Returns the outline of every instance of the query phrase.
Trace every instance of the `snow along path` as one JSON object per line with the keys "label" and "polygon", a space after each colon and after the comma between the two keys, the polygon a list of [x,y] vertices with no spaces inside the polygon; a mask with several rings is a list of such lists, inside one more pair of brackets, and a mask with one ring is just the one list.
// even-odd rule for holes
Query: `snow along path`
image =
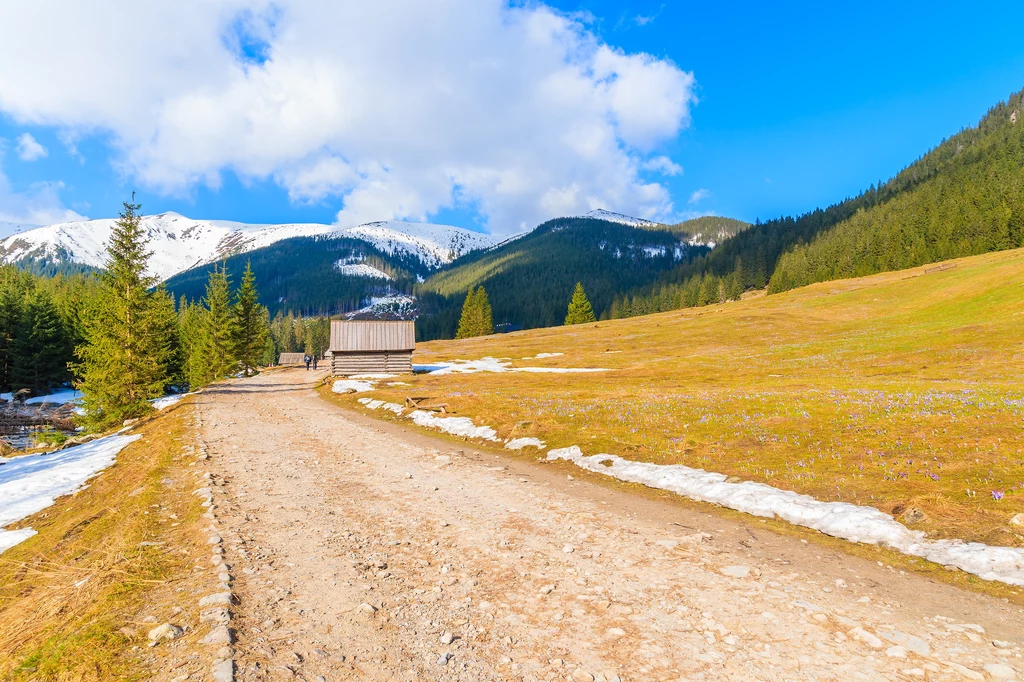
{"label": "snow along path", "polygon": [[[1024,587],[1024,549],[953,540],[928,540],[924,532],[911,530],[877,508],[840,502],[823,502],[809,496],[750,481],[729,484],[725,475],[679,465],[662,465],[628,460],[615,455],[603,454],[584,456],[578,446],[549,450],[547,460],[565,460],[589,471],[667,491],[698,501],[708,502],[761,517],[782,519],[792,524],[814,529],[831,536],[855,542],[887,546],[909,555],[920,557],[944,566],[951,566],[986,579]],[[487,426],[476,426],[470,417],[437,417],[417,409],[406,416],[420,426],[438,429],[452,435],[498,441],[495,430]],[[400,405],[362,397],[358,401],[370,409],[384,408],[400,416],[405,409]],[[537,439],[521,438],[506,442],[506,449],[518,450],[528,445],[543,449],[545,443]]]}
{"label": "snow along path", "polygon": [[923,532],[911,530],[876,508],[840,502],[823,502],[809,496],[750,481],[728,483],[725,475],[679,465],[662,465],[633,461],[607,454],[584,455],[578,446],[548,451],[548,460],[565,459],[582,468],[618,479],[668,491],[693,499],[768,518],[777,517],[796,525],[812,528],[828,535],[852,541],[888,546],[906,554],[923,558],[945,566],[952,566],[986,579],[1024,587],[1024,549],[953,540],[928,540]]}
{"label": "snow along path", "polygon": [[6,530],[2,528],[52,505],[57,497],[76,491],[92,476],[113,464],[118,452],[142,436],[112,435],[81,445],[50,453],[24,455],[6,459],[0,457],[0,553],[35,534],[33,529]]}
{"label": "snow along path", "polygon": [[1024,611],[1015,606],[772,533],[754,519],[744,524],[592,482],[566,479],[569,464],[484,453],[336,407],[309,388],[323,373],[287,370],[214,385],[196,397],[210,454],[224,546],[239,603],[232,607],[237,635],[237,679],[428,680],[834,680],[983,679],[985,669],[1020,676],[1023,669]]}

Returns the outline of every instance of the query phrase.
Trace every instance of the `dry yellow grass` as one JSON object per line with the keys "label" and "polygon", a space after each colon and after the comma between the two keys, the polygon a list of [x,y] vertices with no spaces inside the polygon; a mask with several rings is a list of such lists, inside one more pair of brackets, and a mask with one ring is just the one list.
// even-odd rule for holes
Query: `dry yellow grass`
{"label": "dry yellow grass", "polygon": [[[0,680],[96,680],[149,678],[146,666],[131,649],[139,642],[119,631],[133,624],[143,638],[149,624],[133,623],[140,609],[174,599],[176,589],[191,573],[194,549],[203,547],[198,523],[202,509],[197,498],[189,494],[195,483],[180,465],[181,446],[193,443],[186,416],[191,407],[181,403],[136,428],[143,437],[120,452],[116,464],[96,477],[79,493],[58,499],[54,505],[24,521],[39,533],[0,555]],[[142,541],[159,543],[140,547]]]}
{"label": "dry yellow grass", "polygon": [[[419,375],[407,380],[410,386],[381,386],[374,397],[401,402],[408,395],[427,395],[449,404],[460,414],[497,429],[501,437],[538,436],[553,447],[577,444],[588,454],[607,452],[645,461],[685,464],[834,500],[871,505],[896,515],[915,507],[927,517],[910,525],[938,536],[1024,547],[1021,531],[1007,522],[1024,508],[1024,320],[1024,249],[953,261],[957,267],[936,271],[924,268],[821,284],[775,296],[747,297],[741,302],[576,327],[543,329],[477,339],[420,344],[415,363],[492,356],[512,359],[513,366],[602,367],[611,371],[595,374],[484,373],[440,376]],[[556,358],[524,360],[541,352],[564,352]]]}

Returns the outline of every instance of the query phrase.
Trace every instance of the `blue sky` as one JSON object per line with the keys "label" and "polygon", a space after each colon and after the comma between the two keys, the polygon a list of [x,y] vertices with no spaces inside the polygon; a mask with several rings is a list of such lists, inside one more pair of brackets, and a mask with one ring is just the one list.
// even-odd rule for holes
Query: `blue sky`
{"label": "blue sky", "polygon": [[[141,73],[112,73],[67,97],[56,90],[72,59],[105,63],[109,54],[82,55],[105,36],[45,59],[20,51],[18,68],[35,69],[36,82],[54,82],[49,100],[32,88],[0,85],[0,220],[42,215],[110,216],[134,188],[147,214],[171,210],[193,217],[259,222],[350,222],[400,216],[503,232],[533,224],[565,207],[585,208],[598,199],[609,209],[670,219],[708,212],[750,220],[799,213],[835,202],[897,172],[943,138],[977,121],[991,105],[1024,86],[1024,6],[1017,2],[973,12],[951,3],[795,4],[782,9],[762,3],[674,3],[645,1],[553,0],[547,4],[571,23],[551,29],[559,45],[550,57],[510,74],[536,50],[521,47],[529,29],[510,33],[483,10],[448,16],[399,25],[396,16],[340,16],[334,20],[358,33],[418,31],[442,41],[444,35],[494,31],[493,39],[441,54],[433,42],[404,38],[405,48],[386,54],[364,52],[383,72],[367,71],[359,102],[393,99],[384,115],[371,111],[366,121],[389,120],[370,132],[367,122],[317,138],[356,100],[348,94],[291,130],[287,105],[259,132],[233,141],[232,106],[248,117],[255,101],[311,97],[271,81],[261,69],[283,63],[288,39],[316,44],[314,26],[280,8],[247,9],[209,21],[218,34],[211,40],[201,17],[175,28],[158,16],[137,18],[194,38],[189,51],[205,57],[194,74],[224,73],[193,91],[180,53],[157,54]],[[616,75],[585,81],[594,90],[549,109],[528,109],[530,84],[556,73],[560,61],[584,64],[583,72],[605,69],[595,45],[624,56],[607,68]],[[609,81],[625,82],[641,71],[626,107],[603,100],[611,133],[586,114]],[[421,69],[442,82],[449,101],[434,108],[429,91],[417,94],[397,74]],[[502,64],[500,86],[460,70],[476,49]],[[219,100],[205,110],[207,92],[258,87],[268,88],[249,99]],[[126,93],[125,115],[108,103],[122,94],[108,82],[124,77],[142,93]],[[557,146],[580,129],[593,132],[570,160]],[[235,30],[258,60],[247,60],[224,47]],[[643,171],[663,155],[683,172]],[[469,114],[457,124],[446,124],[451,100]],[[338,52],[329,64],[344,73],[356,57]],[[531,20],[550,18],[541,4],[521,7]],[[648,121],[635,102],[671,113]],[[310,80],[314,106],[325,81]],[[523,106],[522,120],[499,114]],[[21,141],[27,132],[45,152]],[[26,37],[45,46],[48,35]],[[513,199],[505,187],[523,185]],[[399,106],[407,118],[388,118]],[[309,16],[322,16],[324,7],[312,7]],[[399,130],[416,131],[405,140]]]}

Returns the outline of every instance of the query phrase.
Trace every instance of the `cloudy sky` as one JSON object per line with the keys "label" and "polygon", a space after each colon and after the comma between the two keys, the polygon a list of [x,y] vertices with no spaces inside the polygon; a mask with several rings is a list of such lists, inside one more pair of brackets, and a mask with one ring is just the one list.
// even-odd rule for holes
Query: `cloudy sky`
{"label": "cloudy sky", "polygon": [[949,21],[957,5],[859,6],[857,13],[792,4],[784,11],[751,5],[555,0],[551,3],[465,0],[347,2],[340,0],[179,0],[174,3],[141,3],[122,0],[11,0],[0,5],[0,221],[36,223],[114,215],[121,200],[136,189],[147,213],[175,210],[192,217],[264,222],[311,221],[350,224],[392,218],[445,222],[500,233],[516,232],[550,218],[600,207],[666,222],[709,212],[749,219],[803,211],[833,202],[893,173],[948,135],[977,120],[991,104],[1024,86],[1024,10],[1007,2],[1005,21],[991,22],[986,12]]}

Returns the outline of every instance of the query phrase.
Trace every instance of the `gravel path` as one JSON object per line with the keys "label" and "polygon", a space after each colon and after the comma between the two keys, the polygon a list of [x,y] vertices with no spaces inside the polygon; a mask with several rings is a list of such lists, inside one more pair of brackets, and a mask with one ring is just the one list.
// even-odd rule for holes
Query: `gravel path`
{"label": "gravel path", "polygon": [[745,524],[568,477],[564,468],[481,453],[339,409],[310,390],[318,374],[291,369],[218,385],[197,396],[215,484],[228,502],[218,509],[227,560],[235,577],[236,680],[372,680],[897,680],[1024,679],[1024,615],[1019,608],[773,533],[753,519]]}

